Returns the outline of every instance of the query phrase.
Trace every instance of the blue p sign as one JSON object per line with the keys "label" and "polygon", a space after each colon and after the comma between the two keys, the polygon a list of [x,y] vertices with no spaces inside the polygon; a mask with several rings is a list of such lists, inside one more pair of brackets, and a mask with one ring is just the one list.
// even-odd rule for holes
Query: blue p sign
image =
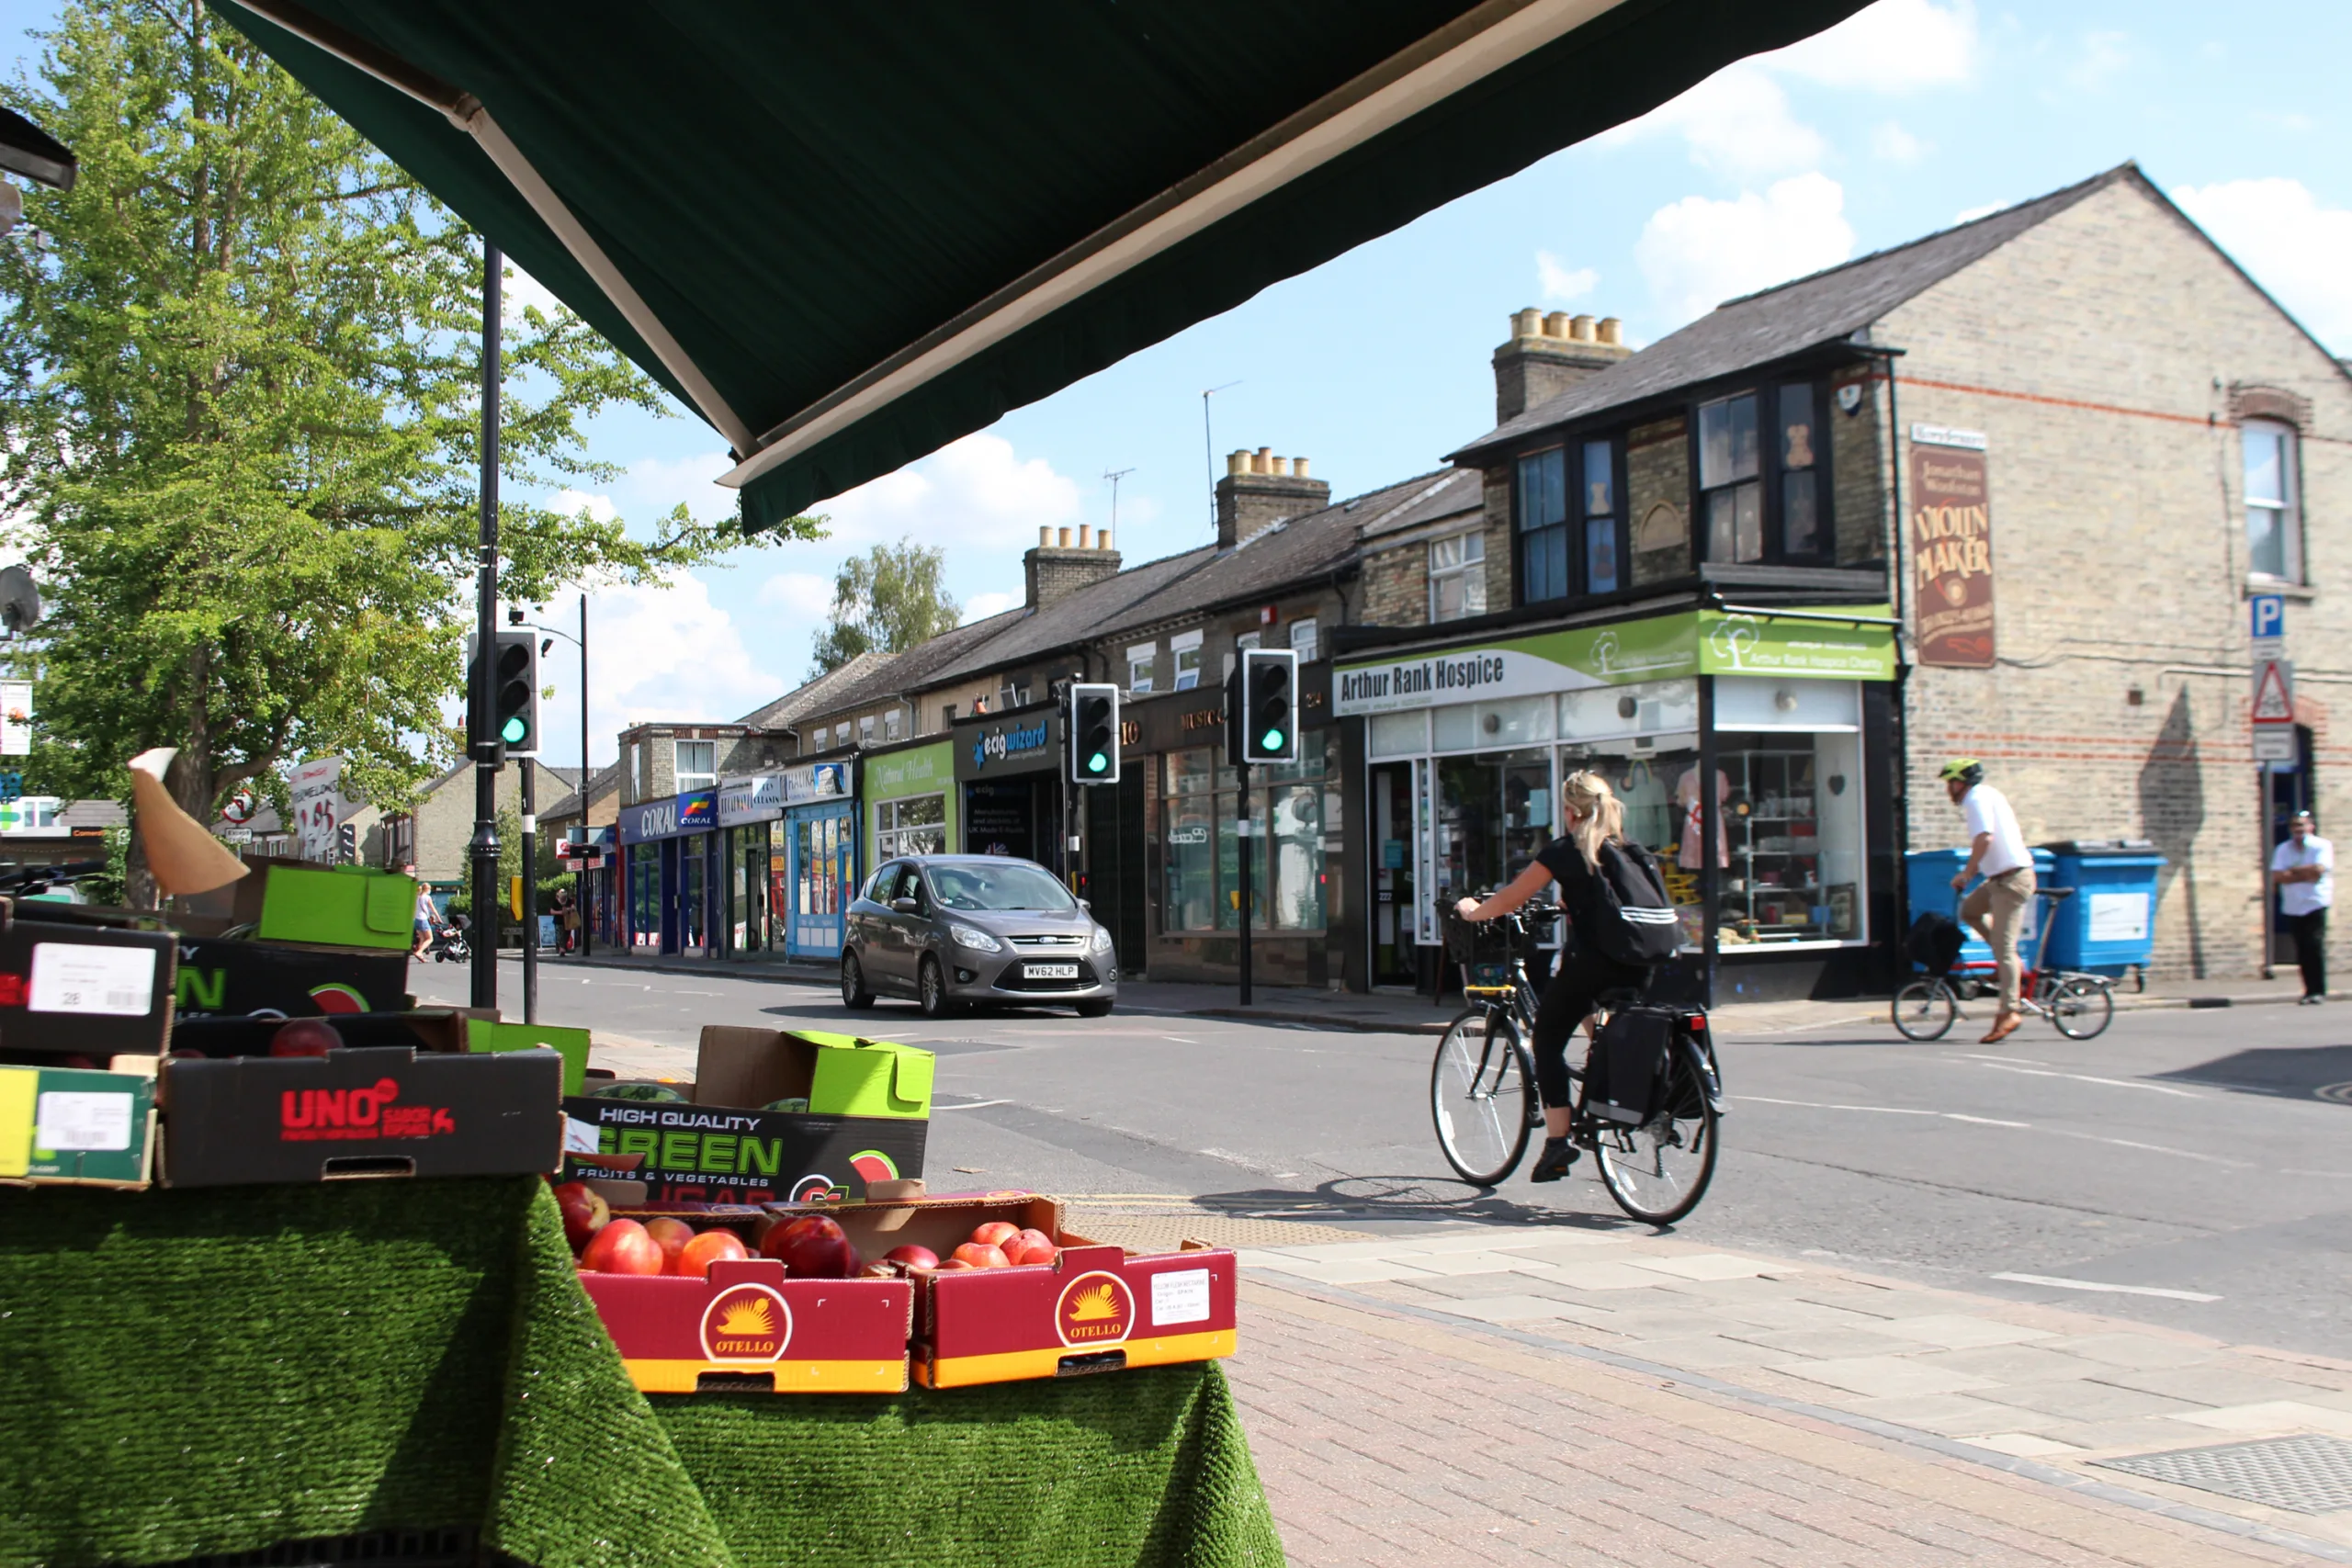
{"label": "blue p sign", "polygon": [[2251,611],[2251,635],[2256,639],[2276,639],[2284,636],[2284,597],[2277,594],[2253,595],[2249,601]]}

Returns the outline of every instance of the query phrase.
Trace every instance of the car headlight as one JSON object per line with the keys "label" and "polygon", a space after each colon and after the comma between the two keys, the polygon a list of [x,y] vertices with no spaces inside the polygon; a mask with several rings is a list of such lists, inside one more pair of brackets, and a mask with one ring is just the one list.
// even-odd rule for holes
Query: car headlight
{"label": "car headlight", "polygon": [[978,952],[995,953],[1001,951],[1001,944],[998,940],[984,931],[961,924],[954,924],[948,929],[952,940],[959,945]]}
{"label": "car headlight", "polygon": [[1101,953],[1109,953],[1113,948],[1113,939],[1107,929],[1097,926],[1094,931],[1091,942],[1092,950]]}

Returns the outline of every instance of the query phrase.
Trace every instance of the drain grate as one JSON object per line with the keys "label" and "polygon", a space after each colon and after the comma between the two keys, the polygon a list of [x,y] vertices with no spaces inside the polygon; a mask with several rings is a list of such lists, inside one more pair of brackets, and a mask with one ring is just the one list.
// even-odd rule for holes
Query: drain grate
{"label": "drain grate", "polygon": [[2317,1514],[2352,1508],[2352,1441],[2326,1436],[2298,1436],[2090,1461],[2103,1467],[2304,1514]]}

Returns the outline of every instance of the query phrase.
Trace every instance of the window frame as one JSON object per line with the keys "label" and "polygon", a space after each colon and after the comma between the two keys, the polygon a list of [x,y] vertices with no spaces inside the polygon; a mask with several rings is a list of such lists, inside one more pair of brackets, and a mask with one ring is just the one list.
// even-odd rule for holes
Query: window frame
{"label": "window frame", "polygon": [[[1833,423],[1826,417],[1830,397],[1827,372],[1763,377],[1747,385],[1692,401],[1687,415],[1693,563],[1747,565],[1827,565],[1836,563],[1835,480],[1832,464]],[[1731,479],[1713,486],[1706,484],[1703,421],[1706,410],[1744,398],[1755,400],[1757,413],[1757,462],[1754,475]],[[1752,559],[1719,558],[1710,551],[1709,496],[1751,484],[1757,487],[1758,552]],[[1786,481],[1794,472],[1814,474],[1815,547],[1800,555],[1787,547]],[[1803,469],[1789,467],[1783,449],[1782,399],[1787,390],[1800,388],[1809,391],[1812,462]]]}
{"label": "window frame", "polygon": [[1155,689],[1158,649],[1157,643],[1129,646],[1125,652],[1128,673],[1127,694],[1135,695],[1148,695]]}
{"label": "window frame", "polygon": [[[1513,597],[1516,605],[1561,603],[1576,597],[1572,555],[1568,548],[1572,525],[1567,502],[1567,445],[1565,439],[1553,445],[1519,455],[1514,463],[1511,503],[1513,547]],[[1558,462],[1557,486],[1562,513],[1556,521],[1531,523],[1528,516],[1529,467],[1549,458]],[[1562,578],[1559,593],[1537,597],[1529,591],[1533,573],[1529,565],[1539,545],[1549,552],[1549,541],[1556,533],[1561,547]]]}
{"label": "window frame", "polygon": [[[1484,552],[1485,534],[1483,526],[1476,526],[1427,541],[1428,621],[1431,626],[1487,614],[1487,584]],[[1440,596],[1443,583],[1462,582],[1462,609],[1454,615],[1441,615]],[[1439,565],[1439,551],[1447,545],[1460,545],[1462,558],[1449,565]],[[1471,583],[1476,582],[1476,606],[1471,604]],[[1472,546],[1478,551],[1475,559],[1469,556]]]}
{"label": "window frame", "polygon": [[[679,795],[717,788],[718,780],[718,744],[714,739],[673,739],[673,783]],[[690,748],[707,748],[710,768],[688,770],[684,765],[685,749]],[[689,779],[700,782],[689,784]]]}
{"label": "window frame", "polygon": [[1288,644],[1302,665],[1316,661],[1320,652],[1320,631],[1318,615],[1294,617],[1288,625]]}
{"label": "window frame", "polygon": [[1204,633],[1196,630],[1176,635],[1170,639],[1173,666],[1171,691],[1198,690]]}
{"label": "window frame", "polygon": [[[2241,421],[2240,524],[2248,550],[2247,577],[2298,587],[2306,582],[2300,476],[2300,431],[2291,422],[2269,417],[2249,417]],[[2275,434],[2278,440],[2280,499],[2276,504],[2254,502],[2249,484],[2247,434],[2258,432]],[[2282,550],[2283,573],[2275,573],[2254,565],[2251,517],[2257,505],[2275,512]]]}

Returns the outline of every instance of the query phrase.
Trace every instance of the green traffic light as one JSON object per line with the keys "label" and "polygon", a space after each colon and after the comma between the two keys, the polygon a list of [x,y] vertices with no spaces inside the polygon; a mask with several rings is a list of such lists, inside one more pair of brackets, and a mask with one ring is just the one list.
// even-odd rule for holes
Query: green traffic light
{"label": "green traffic light", "polygon": [[510,717],[503,723],[501,732],[503,740],[509,745],[519,744],[527,737],[527,728],[523,717],[518,715]]}
{"label": "green traffic light", "polygon": [[1099,773],[1106,771],[1108,764],[1107,759],[1102,752],[1094,752],[1090,757],[1087,764],[1089,773]]}
{"label": "green traffic light", "polygon": [[1284,748],[1284,736],[1283,731],[1278,728],[1271,728],[1265,732],[1262,742],[1263,749],[1270,751],[1279,751]]}

